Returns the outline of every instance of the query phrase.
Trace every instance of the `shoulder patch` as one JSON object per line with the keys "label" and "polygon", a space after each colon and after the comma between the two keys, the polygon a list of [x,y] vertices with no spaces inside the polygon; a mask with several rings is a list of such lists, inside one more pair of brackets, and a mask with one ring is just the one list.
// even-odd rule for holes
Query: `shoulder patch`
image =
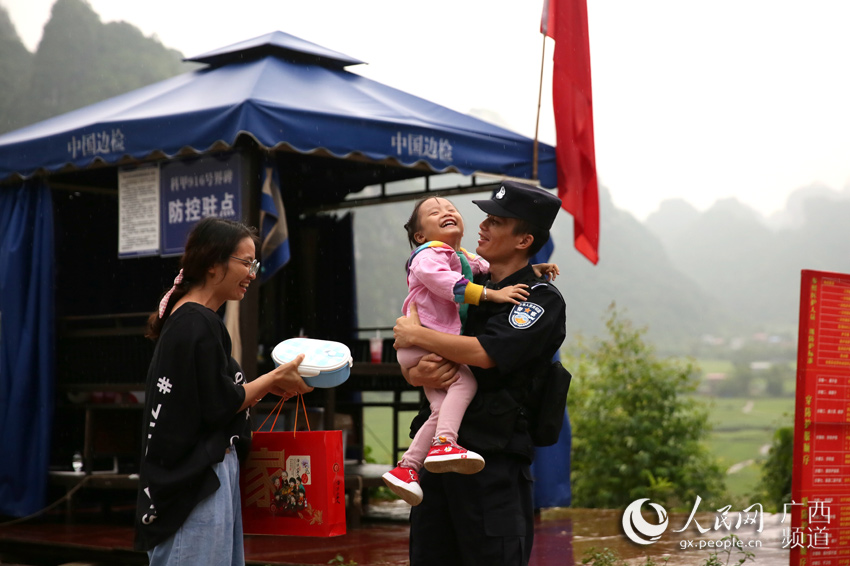
{"label": "shoulder patch", "polygon": [[517,329],[525,329],[530,327],[542,317],[544,310],[541,306],[530,302],[525,302],[514,306],[510,312],[509,317],[509,321],[512,326]]}

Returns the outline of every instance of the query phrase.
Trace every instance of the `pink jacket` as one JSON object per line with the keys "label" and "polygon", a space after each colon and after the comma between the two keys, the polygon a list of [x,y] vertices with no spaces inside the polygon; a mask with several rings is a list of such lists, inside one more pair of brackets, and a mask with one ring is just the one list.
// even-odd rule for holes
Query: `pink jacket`
{"label": "pink jacket", "polygon": [[[403,313],[409,315],[411,303],[416,303],[421,323],[425,326],[445,333],[460,334],[461,324],[458,312],[459,304],[456,300],[456,284],[462,280],[466,281],[461,270],[461,263],[455,251],[446,245],[423,249],[414,256],[409,268],[408,279],[409,293],[403,304]],[[481,257],[463,250],[475,275],[489,272],[489,263]],[[469,281],[468,284],[480,288]]]}

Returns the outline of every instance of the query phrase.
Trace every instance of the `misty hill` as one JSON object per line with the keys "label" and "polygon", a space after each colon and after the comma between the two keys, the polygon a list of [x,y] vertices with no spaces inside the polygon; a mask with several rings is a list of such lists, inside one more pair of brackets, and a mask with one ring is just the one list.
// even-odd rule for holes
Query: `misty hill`
{"label": "misty hill", "polygon": [[28,83],[33,56],[23,45],[5,9],[0,5],[0,61],[0,132],[12,129],[17,125],[25,125],[17,115],[19,101],[23,98],[25,87]]}
{"label": "misty hill", "polygon": [[607,190],[600,186],[600,261],[595,267],[574,251],[572,240],[572,218],[562,213],[563,226],[553,233],[557,243],[554,259],[561,265],[565,277],[560,286],[568,300],[568,322],[571,332],[580,332],[588,336],[601,335],[604,329],[602,317],[610,304],[614,301],[636,325],[649,327],[648,337],[666,352],[688,353],[703,334],[715,334],[734,328],[737,322],[732,312],[725,311],[722,304],[707,293],[686,273],[678,270],[670,260],[662,243],[631,214],[614,206]]}
{"label": "misty hill", "polygon": [[819,183],[817,183],[795,190],[788,198],[785,208],[773,214],[766,219],[767,225],[778,230],[785,228],[800,228],[804,225],[807,215],[806,209],[808,200],[824,200],[835,201],[850,200],[850,187],[845,188],[841,193]]}
{"label": "misty hill", "polygon": [[666,202],[647,219],[646,225],[663,243],[674,266],[694,279],[702,289],[729,310],[741,316],[749,327],[756,329],[795,332],[798,318],[800,271],[804,269],[844,272],[850,271],[850,255],[847,251],[847,243],[850,236],[850,200],[844,195],[816,185],[796,191],[789,200],[787,209],[772,219],[774,224],[781,220],[784,227],[773,228],[756,212],[734,199],[721,200],[701,214],[681,201]]}
{"label": "misty hill", "polygon": [[0,132],[10,131],[168,78],[195,68],[194,64],[183,63],[180,52],[165,47],[156,39],[145,37],[136,27],[124,22],[103,23],[85,0],[56,0],[50,18],[44,27],[42,39],[35,54],[29,53],[22,43],[4,8],[0,8]]}
{"label": "misty hill", "polygon": [[[630,214],[615,208],[605,188],[600,190],[601,212],[600,263],[595,267],[573,249],[572,218],[561,211],[552,230],[555,247],[553,260],[560,265],[562,275],[555,282],[567,301],[569,335],[582,334],[588,337],[603,335],[605,311],[613,301],[636,325],[649,326],[649,337],[666,351],[687,352],[703,334],[735,327],[734,317],[714,298],[687,276],[675,269],[662,244],[651,232]],[[357,256],[357,282],[360,301],[359,314],[360,327],[391,326],[399,315],[406,292],[404,265],[410,252],[403,227],[413,207],[412,202],[356,209],[355,215],[355,252]],[[451,197],[465,220],[464,246],[473,251],[476,245],[478,225],[484,215],[470,200],[485,197],[479,194],[474,196]]]}

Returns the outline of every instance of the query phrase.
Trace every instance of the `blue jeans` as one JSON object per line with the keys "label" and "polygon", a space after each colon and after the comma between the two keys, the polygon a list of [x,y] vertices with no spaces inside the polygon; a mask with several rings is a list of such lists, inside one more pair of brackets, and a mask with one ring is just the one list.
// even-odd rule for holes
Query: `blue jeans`
{"label": "blue jeans", "polygon": [[231,446],[223,461],[214,466],[214,470],[221,484],[218,490],[197,505],[175,535],[164,541],[148,552],[150,566],[244,566],[245,562],[241,512],[241,504],[239,482],[239,463],[235,448]]}

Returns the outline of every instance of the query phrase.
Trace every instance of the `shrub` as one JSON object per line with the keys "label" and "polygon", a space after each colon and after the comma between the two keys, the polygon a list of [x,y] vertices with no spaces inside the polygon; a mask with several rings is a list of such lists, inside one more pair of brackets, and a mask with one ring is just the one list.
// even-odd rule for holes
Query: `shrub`
{"label": "shrub", "polygon": [[634,329],[629,321],[622,319],[612,304],[606,323],[608,335],[592,348],[581,346],[580,356],[567,363],[575,376],[568,401],[573,434],[572,477],[573,506],[603,508],[623,508],[638,498],[648,497],[670,509],[690,509],[698,494],[709,504],[718,501],[724,492],[723,473],[704,443],[710,431],[707,408],[692,396],[697,384],[695,379],[696,371],[692,364],[656,358],[651,347],[643,341],[644,330]]}
{"label": "shrub", "polygon": [[791,502],[791,493],[793,458],[793,438],[794,432],[793,427],[783,427],[776,430],[772,444],[769,450],[767,458],[762,467],[761,480],[758,488],[766,510],[777,511],[783,509],[783,504]]}

